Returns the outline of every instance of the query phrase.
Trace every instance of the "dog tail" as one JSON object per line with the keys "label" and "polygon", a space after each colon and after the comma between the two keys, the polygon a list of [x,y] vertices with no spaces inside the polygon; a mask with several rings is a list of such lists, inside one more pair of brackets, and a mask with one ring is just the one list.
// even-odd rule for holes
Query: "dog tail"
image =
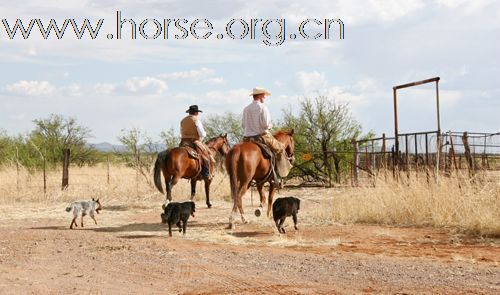
{"label": "dog tail", "polygon": [[69,206],[66,208],[66,212],[70,212],[71,211],[73,207],[72,206]]}
{"label": "dog tail", "polygon": [[161,167],[166,164],[166,160],[167,160],[169,152],[168,150],[163,150],[165,151],[160,152],[157,157],[154,168],[154,183],[157,189],[162,193],[164,193],[162,186],[161,179]]}

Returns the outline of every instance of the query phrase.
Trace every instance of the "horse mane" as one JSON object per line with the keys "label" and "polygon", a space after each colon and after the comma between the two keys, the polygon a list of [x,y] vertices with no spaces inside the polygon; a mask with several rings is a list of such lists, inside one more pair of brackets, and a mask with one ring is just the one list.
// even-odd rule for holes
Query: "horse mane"
{"label": "horse mane", "polygon": [[274,137],[277,137],[285,135],[291,136],[291,131],[285,130],[278,130],[278,131],[274,133]]}
{"label": "horse mane", "polygon": [[213,142],[217,140],[220,136],[216,136],[216,137],[211,138],[206,141],[205,143],[208,144]]}

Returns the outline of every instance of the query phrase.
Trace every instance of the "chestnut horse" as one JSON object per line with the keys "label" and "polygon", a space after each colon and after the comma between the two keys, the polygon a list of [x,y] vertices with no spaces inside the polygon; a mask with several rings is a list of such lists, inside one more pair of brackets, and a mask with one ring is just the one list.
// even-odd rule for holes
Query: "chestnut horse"
{"label": "chestnut horse", "polygon": [[[270,177],[271,161],[263,156],[261,149],[257,144],[250,142],[243,142],[234,146],[229,152],[226,157],[226,166],[227,172],[230,176],[231,194],[233,201],[233,208],[229,219],[230,223],[229,226],[234,229],[234,219],[233,215],[239,210],[243,224],[246,223],[242,203],[242,198],[250,186],[251,181],[255,179],[260,197],[260,205],[262,209],[265,204],[265,197],[263,191],[263,187],[266,182],[270,184],[269,189],[267,215],[270,216],[273,197],[276,187],[272,181],[272,174]],[[275,138],[279,141],[284,144],[287,157],[293,164],[294,150],[293,129],[290,132],[280,131],[274,134]]]}
{"label": "chestnut horse", "polygon": [[[164,194],[161,181],[161,173],[163,172],[166,188],[166,203],[172,201],[172,188],[181,178],[190,179],[191,185],[191,200],[194,198],[196,190],[196,184],[198,180],[202,180],[201,174],[200,163],[198,159],[194,159],[190,157],[186,148],[182,147],[177,147],[160,152],[159,154],[158,154],[154,169],[154,181],[155,185],[160,192]],[[226,155],[230,149],[227,138],[227,134],[213,138],[206,142],[206,143],[214,157],[217,152],[223,155]],[[209,195],[209,188],[212,180],[204,179],[205,186],[206,202],[209,209],[211,206]],[[215,165],[212,165],[211,172],[215,170]]]}

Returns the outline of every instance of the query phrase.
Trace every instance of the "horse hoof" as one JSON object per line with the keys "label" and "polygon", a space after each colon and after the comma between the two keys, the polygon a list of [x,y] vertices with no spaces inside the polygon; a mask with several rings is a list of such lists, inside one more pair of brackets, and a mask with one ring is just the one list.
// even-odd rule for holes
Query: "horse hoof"
{"label": "horse hoof", "polygon": [[227,229],[231,230],[235,230],[235,225],[231,223],[231,224],[228,225]]}
{"label": "horse hoof", "polygon": [[211,204],[207,204],[208,208],[211,208],[213,206]]}
{"label": "horse hoof", "polygon": [[262,209],[257,208],[259,209],[256,209],[254,213],[256,217],[260,217],[262,213],[261,210]]}

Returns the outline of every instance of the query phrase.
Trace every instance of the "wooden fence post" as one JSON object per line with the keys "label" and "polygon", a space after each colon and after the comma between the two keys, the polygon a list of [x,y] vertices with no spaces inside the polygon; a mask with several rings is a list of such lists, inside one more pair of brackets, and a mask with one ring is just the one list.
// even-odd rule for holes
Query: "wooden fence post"
{"label": "wooden fence post", "polygon": [[462,139],[464,146],[466,160],[468,164],[469,170],[469,176],[472,177],[473,177],[475,173],[474,168],[474,164],[472,156],[470,151],[470,147],[468,141],[468,136],[467,132],[464,132],[462,138]]}
{"label": "wooden fence post", "polygon": [[63,150],[63,164],[62,183],[62,190],[64,190],[68,188],[69,182],[69,171],[70,153],[70,149],[66,148],[64,149]]}
{"label": "wooden fence post", "polygon": [[440,165],[441,157],[442,141],[441,137],[440,130],[438,130],[437,137],[437,145],[436,162],[435,179],[437,184],[439,181],[439,177]]}
{"label": "wooden fence post", "polygon": [[366,141],[365,150],[365,167],[366,171],[369,171],[368,176],[369,174],[369,178],[373,177],[372,176],[371,165],[371,161],[370,156],[368,150],[368,145]]}
{"label": "wooden fence post", "polygon": [[455,170],[458,170],[458,166],[457,163],[455,150],[453,140],[452,132],[450,130],[449,135],[450,143],[451,147],[450,156],[452,160],[453,166]]}
{"label": "wooden fence post", "polygon": [[382,151],[383,160],[384,176],[385,180],[387,180],[387,175],[388,159],[386,156],[386,135],[384,132],[382,135],[382,147],[381,151]]}
{"label": "wooden fence post", "polygon": [[47,185],[46,168],[46,160],[45,156],[41,155],[43,156],[43,185],[44,197],[46,197],[47,189]]}
{"label": "wooden fence post", "polygon": [[17,197],[19,197],[20,187],[20,175],[19,158],[19,152],[17,144],[16,147],[16,181]]}
{"label": "wooden fence post", "polygon": [[414,142],[415,154],[414,158],[415,168],[415,177],[417,180],[418,176],[418,171],[419,165],[418,160],[419,162],[418,147],[418,136],[415,132],[414,138]]}
{"label": "wooden fence post", "polygon": [[110,180],[110,164],[109,155],[107,155],[107,184],[109,188]]}
{"label": "wooden fence post", "polygon": [[358,142],[354,139],[350,142],[352,142],[354,151],[353,160],[353,164],[352,168],[353,174],[352,186],[357,186],[358,184],[358,169],[359,161],[358,146]]}

